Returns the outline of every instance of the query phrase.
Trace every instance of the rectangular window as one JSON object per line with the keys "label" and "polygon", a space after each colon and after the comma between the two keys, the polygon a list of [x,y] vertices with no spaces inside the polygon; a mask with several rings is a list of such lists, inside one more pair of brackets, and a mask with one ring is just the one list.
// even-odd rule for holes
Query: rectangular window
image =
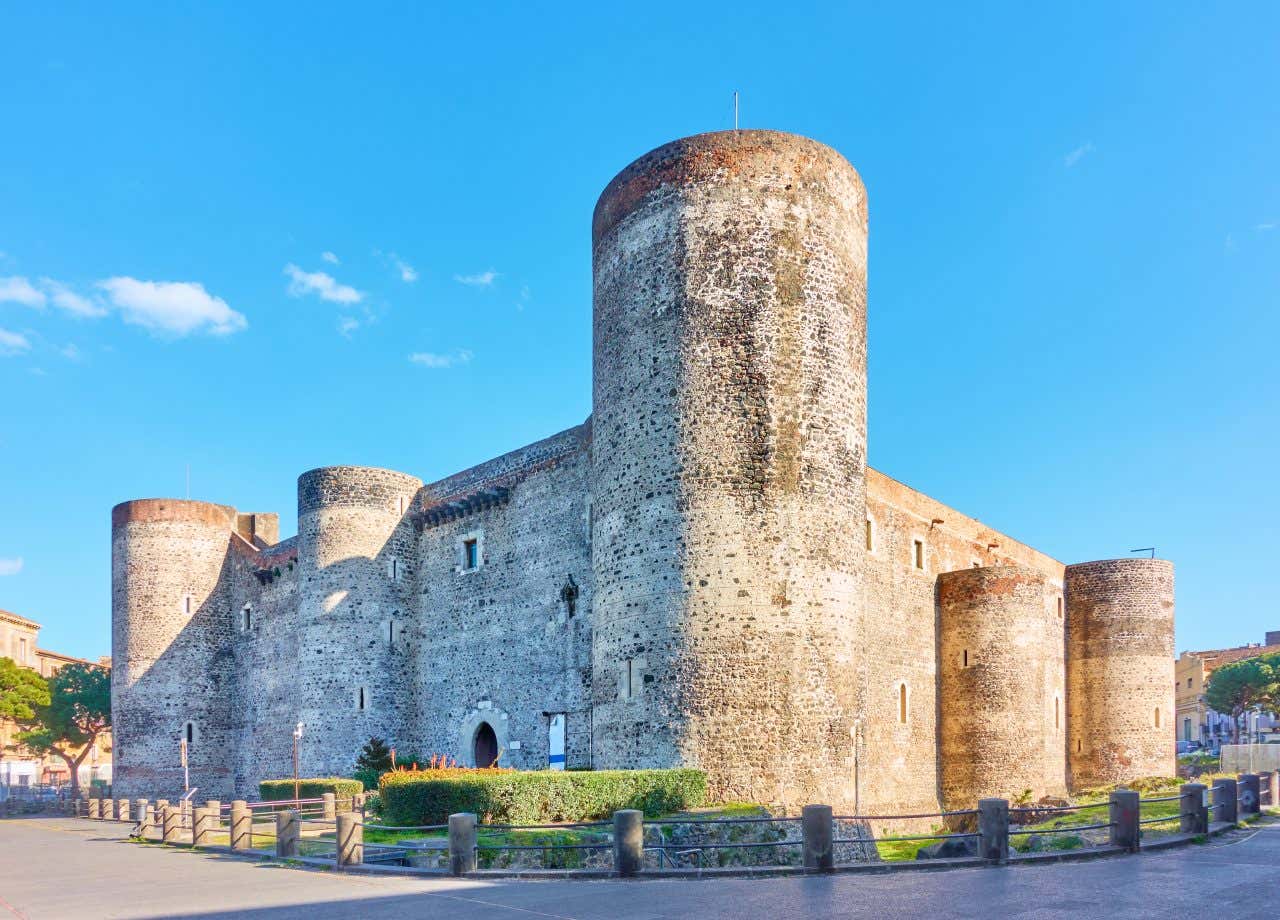
{"label": "rectangular window", "polygon": [[18,659],[19,663],[27,663],[27,638],[23,637],[19,637],[19,652]]}
{"label": "rectangular window", "polygon": [[473,570],[479,567],[479,544],[477,538],[472,538],[463,541],[463,555],[462,566],[464,570]]}
{"label": "rectangular window", "polygon": [[874,525],[872,520],[868,518],[865,524],[865,547],[868,552],[874,552]]}
{"label": "rectangular window", "polygon": [[564,770],[566,765],[566,714],[559,713],[550,715],[549,721],[548,744],[548,770]]}
{"label": "rectangular window", "polygon": [[1058,618],[1061,619],[1063,615],[1063,609],[1064,603],[1062,597],[1058,597],[1056,600],[1056,613]]}
{"label": "rectangular window", "polygon": [[252,631],[253,625],[252,609],[251,605],[246,604],[242,609],[241,626],[242,631],[246,633]]}
{"label": "rectangular window", "polygon": [[925,548],[923,540],[913,540],[913,563],[915,568],[923,570],[925,567]]}

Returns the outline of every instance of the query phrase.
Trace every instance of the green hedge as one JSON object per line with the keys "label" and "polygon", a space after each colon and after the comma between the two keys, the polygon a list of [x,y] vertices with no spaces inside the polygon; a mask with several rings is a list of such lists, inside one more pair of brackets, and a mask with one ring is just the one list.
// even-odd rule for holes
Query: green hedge
{"label": "green hedge", "polygon": [[[303,799],[318,798],[327,793],[334,793],[337,800],[349,804],[352,797],[364,791],[363,785],[359,780],[335,777],[300,779],[298,785],[299,797]],[[294,780],[290,779],[260,781],[259,787],[261,801],[289,800],[294,798]]]}
{"label": "green hedge", "polygon": [[648,770],[578,771],[429,771],[388,773],[381,778],[380,787],[384,820],[393,825],[442,824],[454,813],[471,812],[487,823],[526,824],[600,819],[620,809],[641,809],[650,817],[701,806],[706,800],[706,775],[697,769],[654,769]]}

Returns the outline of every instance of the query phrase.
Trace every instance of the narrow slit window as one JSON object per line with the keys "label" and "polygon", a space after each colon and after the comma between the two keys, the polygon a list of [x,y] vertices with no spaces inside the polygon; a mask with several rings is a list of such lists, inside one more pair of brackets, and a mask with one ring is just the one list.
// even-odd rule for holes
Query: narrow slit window
{"label": "narrow slit window", "polygon": [[1060,728],[1060,699],[1055,695],[1054,702],[1054,727],[1056,731]]}
{"label": "narrow slit window", "polygon": [[871,518],[867,518],[865,525],[865,547],[868,552],[874,552],[874,524]]}
{"label": "narrow slit window", "polygon": [[365,688],[361,687],[357,689],[357,699],[356,701],[358,710],[363,711],[367,708],[367,696]]}
{"label": "narrow slit window", "polygon": [[1161,716],[1160,709],[1157,707],[1154,711],[1154,728],[1161,728]]}
{"label": "narrow slit window", "polygon": [[925,546],[923,540],[913,540],[913,563],[915,568],[922,570],[925,568]]}
{"label": "narrow slit window", "polygon": [[962,657],[962,667],[967,668],[969,667],[969,653],[967,649],[964,649]]}
{"label": "narrow slit window", "polygon": [[191,595],[184,595],[182,602],[182,610],[185,615],[191,615],[193,607],[193,599]]}
{"label": "narrow slit window", "polygon": [[1077,742],[1077,753],[1080,753],[1082,750],[1082,741],[1078,739]]}
{"label": "narrow slit window", "polygon": [[246,604],[243,608],[241,614],[241,628],[243,632],[250,632],[253,627],[252,605]]}
{"label": "narrow slit window", "polygon": [[908,689],[905,683],[900,683],[898,689],[898,712],[900,724],[906,724],[908,717]]}
{"label": "narrow slit window", "polygon": [[1060,595],[1056,600],[1056,610],[1057,618],[1060,619],[1063,617],[1063,608],[1064,604],[1063,599]]}

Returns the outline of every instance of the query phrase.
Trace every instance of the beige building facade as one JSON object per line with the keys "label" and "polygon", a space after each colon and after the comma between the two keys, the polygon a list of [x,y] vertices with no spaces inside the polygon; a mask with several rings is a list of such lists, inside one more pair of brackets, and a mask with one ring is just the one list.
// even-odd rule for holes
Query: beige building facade
{"label": "beige building facade", "polygon": [[1234,742],[1237,735],[1243,743],[1247,738],[1254,741],[1280,740],[1280,721],[1270,714],[1254,713],[1240,717],[1238,726],[1233,724],[1232,715],[1217,712],[1208,706],[1204,696],[1206,683],[1214,670],[1224,665],[1268,654],[1280,653],[1280,631],[1267,632],[1265,642],[1224,649],[1200,651],[1184,651],[1175,662],[1176,737],[1179,751],[1202,748],[1216,749],[1225,744]]}
{"label": "beige building facade", "polygon": [[[37,642],[41,625],[35,621],[6,610],[0,610],[0,657],[8,657],[21,666],[35,671],[47,679],[67,664],[76,663],[110,668],[110,657],[104,657],[95,662],[40,648]],[[21,727],[11,720],[0,720],[0,789],[19,788],[63,784],[70,780],[69,771],[64,761],[56,756],[34,757],[15,741]],[[86,786],[96,779],[110,784],[112,771],[110,734],[98,740],[96,751],[92,751],[80,770],[80,784]],[[0,797],[8,793],[0,790]]]}

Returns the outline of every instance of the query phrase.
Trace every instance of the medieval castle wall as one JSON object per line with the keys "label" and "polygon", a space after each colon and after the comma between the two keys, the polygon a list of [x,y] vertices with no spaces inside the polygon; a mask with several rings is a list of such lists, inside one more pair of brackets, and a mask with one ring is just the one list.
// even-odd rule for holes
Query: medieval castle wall
{"label": "medieval castle wall", "polygon": [[189,736],[192,783],[214,796],[251,795],[258,779],[289,775],[293,725],[303,722],[303,772],[347,774],[368,737],[469,763],[495,749],[509,766],[627,767],[694,765],[708,769],[716,795],[798,806],[813,801],[882,812],[932,811],[990,794],[1060,794],[1066,786],[1172,772],[1172,566],[1156,560],[1124,560],[1068,567],[866,466],[866,193],[856,172],[837,152],[802,137],[755,131],[701,135],[661,147],[627,167],[603,193],[594,215],[594,413],[587,423],[437,482],[366,467],[324,467],[298,479],[298,536],[279,542],[275,517],[212,504],[161,499],[126,502],[113,511],[113,635],[117,786],[121,794],[167,795],[181,788],[177,741]]}

